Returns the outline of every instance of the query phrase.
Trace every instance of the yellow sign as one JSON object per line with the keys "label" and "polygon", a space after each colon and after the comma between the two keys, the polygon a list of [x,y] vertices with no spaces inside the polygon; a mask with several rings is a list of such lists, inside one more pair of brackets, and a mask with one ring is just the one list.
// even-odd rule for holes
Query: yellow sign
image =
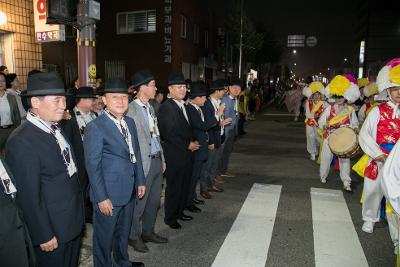
{"label": "yellow sign", "polygon": [[88,71],[89,79],[95,79],[96,77],[96,65],[92,64],[88,67]]}

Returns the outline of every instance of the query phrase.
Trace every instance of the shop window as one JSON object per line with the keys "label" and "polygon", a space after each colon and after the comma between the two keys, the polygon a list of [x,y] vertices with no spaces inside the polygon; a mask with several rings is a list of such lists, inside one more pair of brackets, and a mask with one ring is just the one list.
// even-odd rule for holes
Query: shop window
{"label": "shop window", "polygon": [[122,34],[143,33],[147,33],[156,32],[156,10],[146,10],[148,11],[125,12],[117,13],[117,34]]}

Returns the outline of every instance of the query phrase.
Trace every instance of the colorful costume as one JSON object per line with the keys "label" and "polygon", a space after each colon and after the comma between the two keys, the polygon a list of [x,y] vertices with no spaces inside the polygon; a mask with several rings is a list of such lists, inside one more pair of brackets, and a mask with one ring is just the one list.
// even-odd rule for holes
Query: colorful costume
{"label": "colorful costume", "polygon": [[[390,98],[390,95],[387,89],[396,87],[400,87],[400,58],[389,62],[378,74],[377,81],[379,92],[379,99],[388,101],[372,109],[365,121],[360,133],[359,139],[361,148],[369,157],[367,166],[364,172],[364,191],[362,211],[362,215],[364,222],[362,230],[369,233],[373,232],[374,223],[380,220],[380,206],[383,196],[381,184],[382,175],[381,170],[385,162],[375,160],[384,155],[388,156],[396,143],[400,137],[400,121],[399,117],[398,104]],[[396,228],[391,226],[391,221],[394,215],[391,213],[387,213],[389,227],[394,245],[398,243]]]}
{"label": "colorful costume", "polygon": [[[342,105],[334,104],[327,107],[321,116],[318,122],[318,125],[320,129],[324,130],[323,137],[320,168],[320,178],[322,183],[326,183],[327,178],[330,170],[330,166],[334,155],[329,147],[328,139],[330,134],[335,130],[341,127],[346,126],[350,127],[354,129],[358,129],[359,125],[354,109],[351,105],[345,103]],[[347,102],[352,103],[359,98],[359,90],[355,80],[351,75],[337,75],[323,91],[324,95],[330,98],[334,97],[339,98],[344,98]],[[346,191],[351,191],[350,162],[350,158],[339,158],[340,172],[340,176]]]}
{"label": "colorful costume", "polygon": [[378,88],[376,84],[377,83],[372,82],[365,86],[362,93],[368,98],[364,104],[363,104],[358,112],[358,118],[361,125],[364,121],[369,112],[376,106],[377,106],[377,102],[374,100],[374,96],[378,93]]}
{"label": "colorful costume", "polygon": [[305,124],[306,125],[307,150],[310,155],[311,160],[315,160],[317,154],[319,150],[319,146],[321,139],[319,134],[317,130],[318,124],[318,120],[326,107],[326,103],[321,100],[316,101],[312,99],[315,93],[320,93],[324,87],[321,82],[312,82],[308,86],[304,87],[303,91],[303,95],[307,97],[307,100],[305,104],[306,116]]}

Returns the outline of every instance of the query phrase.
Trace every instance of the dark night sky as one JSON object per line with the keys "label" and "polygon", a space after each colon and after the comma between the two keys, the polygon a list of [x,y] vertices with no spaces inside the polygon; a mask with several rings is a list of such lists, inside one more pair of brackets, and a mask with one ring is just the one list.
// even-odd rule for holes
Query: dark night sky
{"label": "dark night sky", "polygon": [[[286,48],[287,34],[304,34],[308,36],[312,35],[317,37],[318,43],[316,47],[311,48],[307,47],[301,48],[296,48],[297,53],[294,57],[291,53],[292,49],[286,50],[289,63],[297,62],[297,66],[292,68],[296,74],[304,76],[321,72],[327,72],[328,67],[337,67],[342,65],[345,57],[351,61],[355,50],[356,51],[353,32],[354,28],[355,14],[354,1],[337,0],[335,1],[323,1],[311,0],[299,1],[279,0],[275,1],[259,0],[244,0],[244,8],[247,15],[256,23],[263,23],[274,32]],[[226,12],[227,6],[231,4],[231,0],[211,1],[216,13]]]}

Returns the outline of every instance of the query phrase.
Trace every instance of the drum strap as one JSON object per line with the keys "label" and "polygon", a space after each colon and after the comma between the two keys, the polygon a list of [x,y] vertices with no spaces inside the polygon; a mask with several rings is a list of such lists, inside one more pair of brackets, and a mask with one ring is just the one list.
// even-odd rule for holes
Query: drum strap
{"label": "drum strap", "polygon": [[350,119],[350,116],[353,111],[353,108],[350,106],[348,106],[348,112],[345,114],[339,114],[335,116],[328,121],[328,125],[331,126],[345,122],[348,119]]}

